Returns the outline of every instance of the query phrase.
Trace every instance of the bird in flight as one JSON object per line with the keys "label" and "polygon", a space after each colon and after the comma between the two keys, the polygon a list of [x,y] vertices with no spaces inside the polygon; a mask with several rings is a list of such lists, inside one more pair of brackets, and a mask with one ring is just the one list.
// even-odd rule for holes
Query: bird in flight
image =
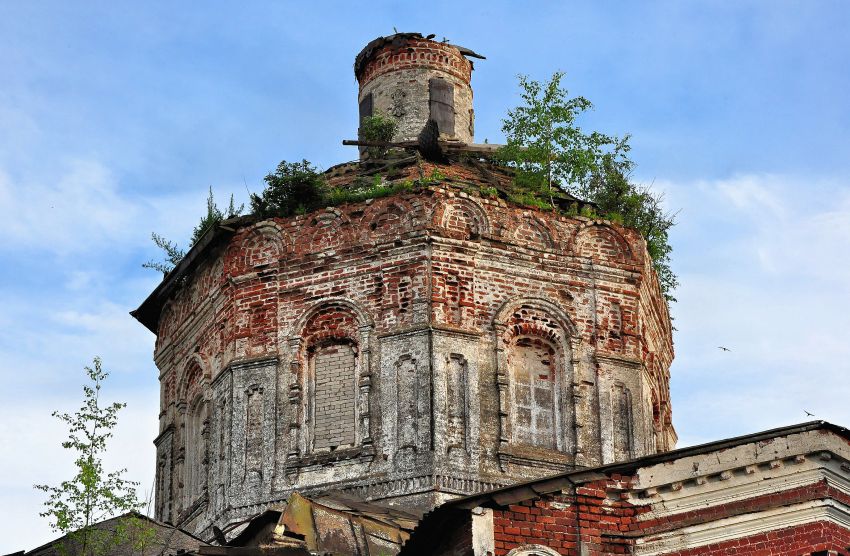
{"label": "bird in flight", "polygon": [[731,350],[729,348],[722,346],[718,346],[718,349],[720,349],[726,352],[730,352]]}
{"label": "bird in flight", "polygon": [[814,416],[814,414],[806,410],[804,410],[804,413],[808,416]]}

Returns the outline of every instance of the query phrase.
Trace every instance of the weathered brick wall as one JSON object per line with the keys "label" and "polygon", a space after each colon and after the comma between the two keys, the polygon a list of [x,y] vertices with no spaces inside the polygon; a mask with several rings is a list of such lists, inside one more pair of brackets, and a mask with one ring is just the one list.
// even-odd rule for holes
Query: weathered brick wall
{"label": "weathered brick wall", "polygon": [[[788,554],[821,556],[821,550],[841,555],[850,552],[850,445],[846,429],[824,423],[810,423],[715,443],[619,464],[564,473],[448,503],[425,516],[400,554],[468,554],[478,556],[572,555],[593,556],[620,554],[647,556],[713,554]],[[436,538],[454,533],[458,527],[471,532],[471,540],[455,535],[460,545],[444,546]]]}
{"label": "weathered brick wall", "polygon": [[454,131],[449,137],[468,143],[473,143],[474,131],[473,93],[470,83],[473,64],[453,45],[423,39],[409,38],[393,43],[388,43],[371,53],[365,60],[357,76],[359,83],[358,103],[362,103],[366,97],[371,96],[372,112],[395,118],[398,124],[394,140],[399,141],[416,140],[429,118],[429,80],[433,78],[441,79],[450,85],[453,97]]}
{"label": "weathered brick wall", "polygon": [[628,478],[618,478],[580,485],[575,492],[542,496],[539,500],[522,502],[494,510],[493,516],[495,556],[504,556],[512,550],[531,545],[549,547],[564,556],[592,556],[606,554],[631,554],[631,539],[622,533],[634,530],[634,518],[637,511],[629,503],[619,499],[618,492],[628,487]]}
{"label": "weathered brick wall", "polygon": [[434,69],[451,75],[462,82],[469,84],[471,79],[472,63],[454,45],[420,38],[408,38],[403,40],[401,44],[388,43],[372,53],[362,66],[356,76],[362,87],[381,76],[398,70],[416,68]]}
{"label": "weathered brick wall", "polygon": [[[296,488],[308,492],[333,484],[355,495],[428,507],[453,495],[474,492],[578,465],[593,465],[654,452],[653,430],[674,437],[659,404],[668,399],[666,371],[673,354],[664,302],[643,297],[659,296],[640,238],[636,232],[608,223],[555,215],[465,193],[449,185],[436,185],[422,191],[337,207],[301,216],[243,224],[227,244],[213,250],[162,311],[155,355],[162,381],[161,437],[159,443],[161,517],[187,516],[196,509],[198,529],[254,512]],[[555,448],[510,434],[522,404],[515,404],[518,381],[510,359],[525,342],[548,344],[555,357],[539,361],[551,368],[557,411],[552,417],[558,436]],[[184,471],[177,463],[184,447],[181,389],[190,360],[202,371],[203,396],[210,406],[205,494],[193,501],[185,494]],[[350,394],[339,396],[343,406],[319,410],[325,365],[316,358],[324,345],[350,345],[356,362],[337,366]],[[464,167],[439,167],[450,179],[463,180]],[[343,427],[329,427],[331,411],[344,411]],[[432,166],[417,169],[430,175]]]}
{"label": "weathered brick wall", "polygon": [[[542,496],[536,500],[518,503],[493,510],[493,523],[495,556],[503,556],[513,550],[534,545],[548,547],[565,556],[589,556],[619,554],[646,554],[674,556],[743,554],[772,555],[807,555],[820,550],[833,550],[837,554],[850,554],[850,530],[833,521],[808,517],[804,514],[809,503],[830,499],[842,504],[848,503],[848,496],[840,490],[829,486],[826,481],[806,486],[686,513],[658,520],[645,520],[641,518],[650,508],[632,505],[628,500],[631,477],[614,476],[609,479],[579,485],[574,492]],[[715,543],[698,544],[696,535],[683,532],[689,526],[728,521],[738,516],[762,511],[768,520],[772,510],[802,505],[800,515],[789,519],[788,526],[764,527],[770,530],[753,534],[735,534],[727,531],[723,536],[734,538]],[[645,540],[653,541],[665,532],[679,532],[670,546],[696,544],[690,548],[664,550],[663,545],[646,545]]]}

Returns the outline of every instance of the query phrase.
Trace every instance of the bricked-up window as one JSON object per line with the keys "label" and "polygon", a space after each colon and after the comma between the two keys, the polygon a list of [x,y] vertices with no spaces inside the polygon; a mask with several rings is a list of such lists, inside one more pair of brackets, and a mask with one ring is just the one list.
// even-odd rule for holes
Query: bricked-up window
{"label": "bricked-up window", "polygon": [[205,469],[207,411],[207,404],[199,397],[191,406],[187,417],[186,426],[185,472],[186,478],[184,486],[186,499],[186,505],[193,503],[203,492],[206,486],[205,481],[206,476]]}
{"label": "bricked-up window", "polygon": [[455,135],[454,89],[453,84],[444,79],[436,78],[429,79],[429,103],[430,119],[436,121],[440,134]]}
{"label": "bricked-up window", "polygon": [[311,309],[304,317],[304,325],[295,327],[299,334],[290,338],[290,345],[297,348],[298,358],[291,366],[298,379],[290,388],[290,406],[295,420],[290,429],[290,456],[295,457],[312,452],[320,454],[351,447],[371,444],[370,423],[368,410],[370,394],[369,350],[362,347],[368,346],[372,323],[365,312],[350,301],[341,299],[325,302]]}
{"label": "bricked-up window", "polygon": [[357,353],[354,345],[349,342],[336,341],[318,346],[313,350],[310,360],[314,378],[314,396],[313,409],[314,415],[313,448],[318,451],[332,450],[353,446],[355,442],[356,420],[356,363]]}
{"label": "bricked-up window", "polygon": [[615,461],[625,461],[633,458],[633,442],[634,444],[633,431],[632,398],[630,390],[621,382],[614,383],[612,394],[613,439],[614,449],[614,455]]}
{"label": "bricked-up window", "polygon": [[510,348],[508,362],[512,386],[512,439],[514,443],[550,449],[557,449],[558,418],[557,371],[556,351],[548,341],[534,337],[518,337]]}

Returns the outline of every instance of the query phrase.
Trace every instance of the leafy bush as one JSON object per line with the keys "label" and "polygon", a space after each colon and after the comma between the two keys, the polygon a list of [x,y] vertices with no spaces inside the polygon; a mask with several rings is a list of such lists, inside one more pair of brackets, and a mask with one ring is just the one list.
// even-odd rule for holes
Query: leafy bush
{"label": "leafy bush", "polygon": [[[395,134],[398,125],[395,119],[384,115],[380,112],[363,118],[360,125],[359,134],[361,140],[373,142],[391,142]],[[386,155],[388,149],[384,147],[368,147],[367,150],[370,158],[380,158]]]}
{"label": "leafy bush", "polygon": [[[587,183],[578,189],[578,193],[596,204],[607,219],[617,222],[639,231],[645,239],[648,251],[658,276],[662,291],[668,301],[676,301],[671,292],[678,286],[678,280],[670,266],[670,257],[672,248],[669,242],[669,231],[675,223],[674,215],[663,209],[663,195],[652,191],[649,187],[631,182],[629,176],[633,164],[615,152],[604,156],[601,163]],[[624,143],[621,148],[629,148]]]}
{"label": "leafy bush", "polygon": [[268,174],[264,179],[266,186],[260,195],[251,193],[251,213],[262,217],[273,216],[285,217],[298,213],[304,213],[319,207],[325,203],[327,186],[323,177],[313,165],[305,159],[299,162],[290,163],[284,160],[280,162],[274,173]]}

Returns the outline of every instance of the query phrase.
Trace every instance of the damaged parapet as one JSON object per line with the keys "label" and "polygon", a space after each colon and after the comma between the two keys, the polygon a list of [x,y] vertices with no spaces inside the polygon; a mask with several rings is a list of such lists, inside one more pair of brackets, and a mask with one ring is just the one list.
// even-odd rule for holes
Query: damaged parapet
{"label": "damaged parapet", "polygon": [[399,123],[393,140],[399,142],[417,140],[429,120],[436,121],[440,139],[472,143],[474,135],[473,93],[470,83],[473,64],[468,58],[484,58],[471,50],[444,42],[432,41],[433,35],[425,37],[418,33],[400,33],[387,37],[381,37],[369,43],[357,56],[355,62],[355,75],[359,83],[359,112],[361,122],[364,117],[379,114],[394,118]]}

